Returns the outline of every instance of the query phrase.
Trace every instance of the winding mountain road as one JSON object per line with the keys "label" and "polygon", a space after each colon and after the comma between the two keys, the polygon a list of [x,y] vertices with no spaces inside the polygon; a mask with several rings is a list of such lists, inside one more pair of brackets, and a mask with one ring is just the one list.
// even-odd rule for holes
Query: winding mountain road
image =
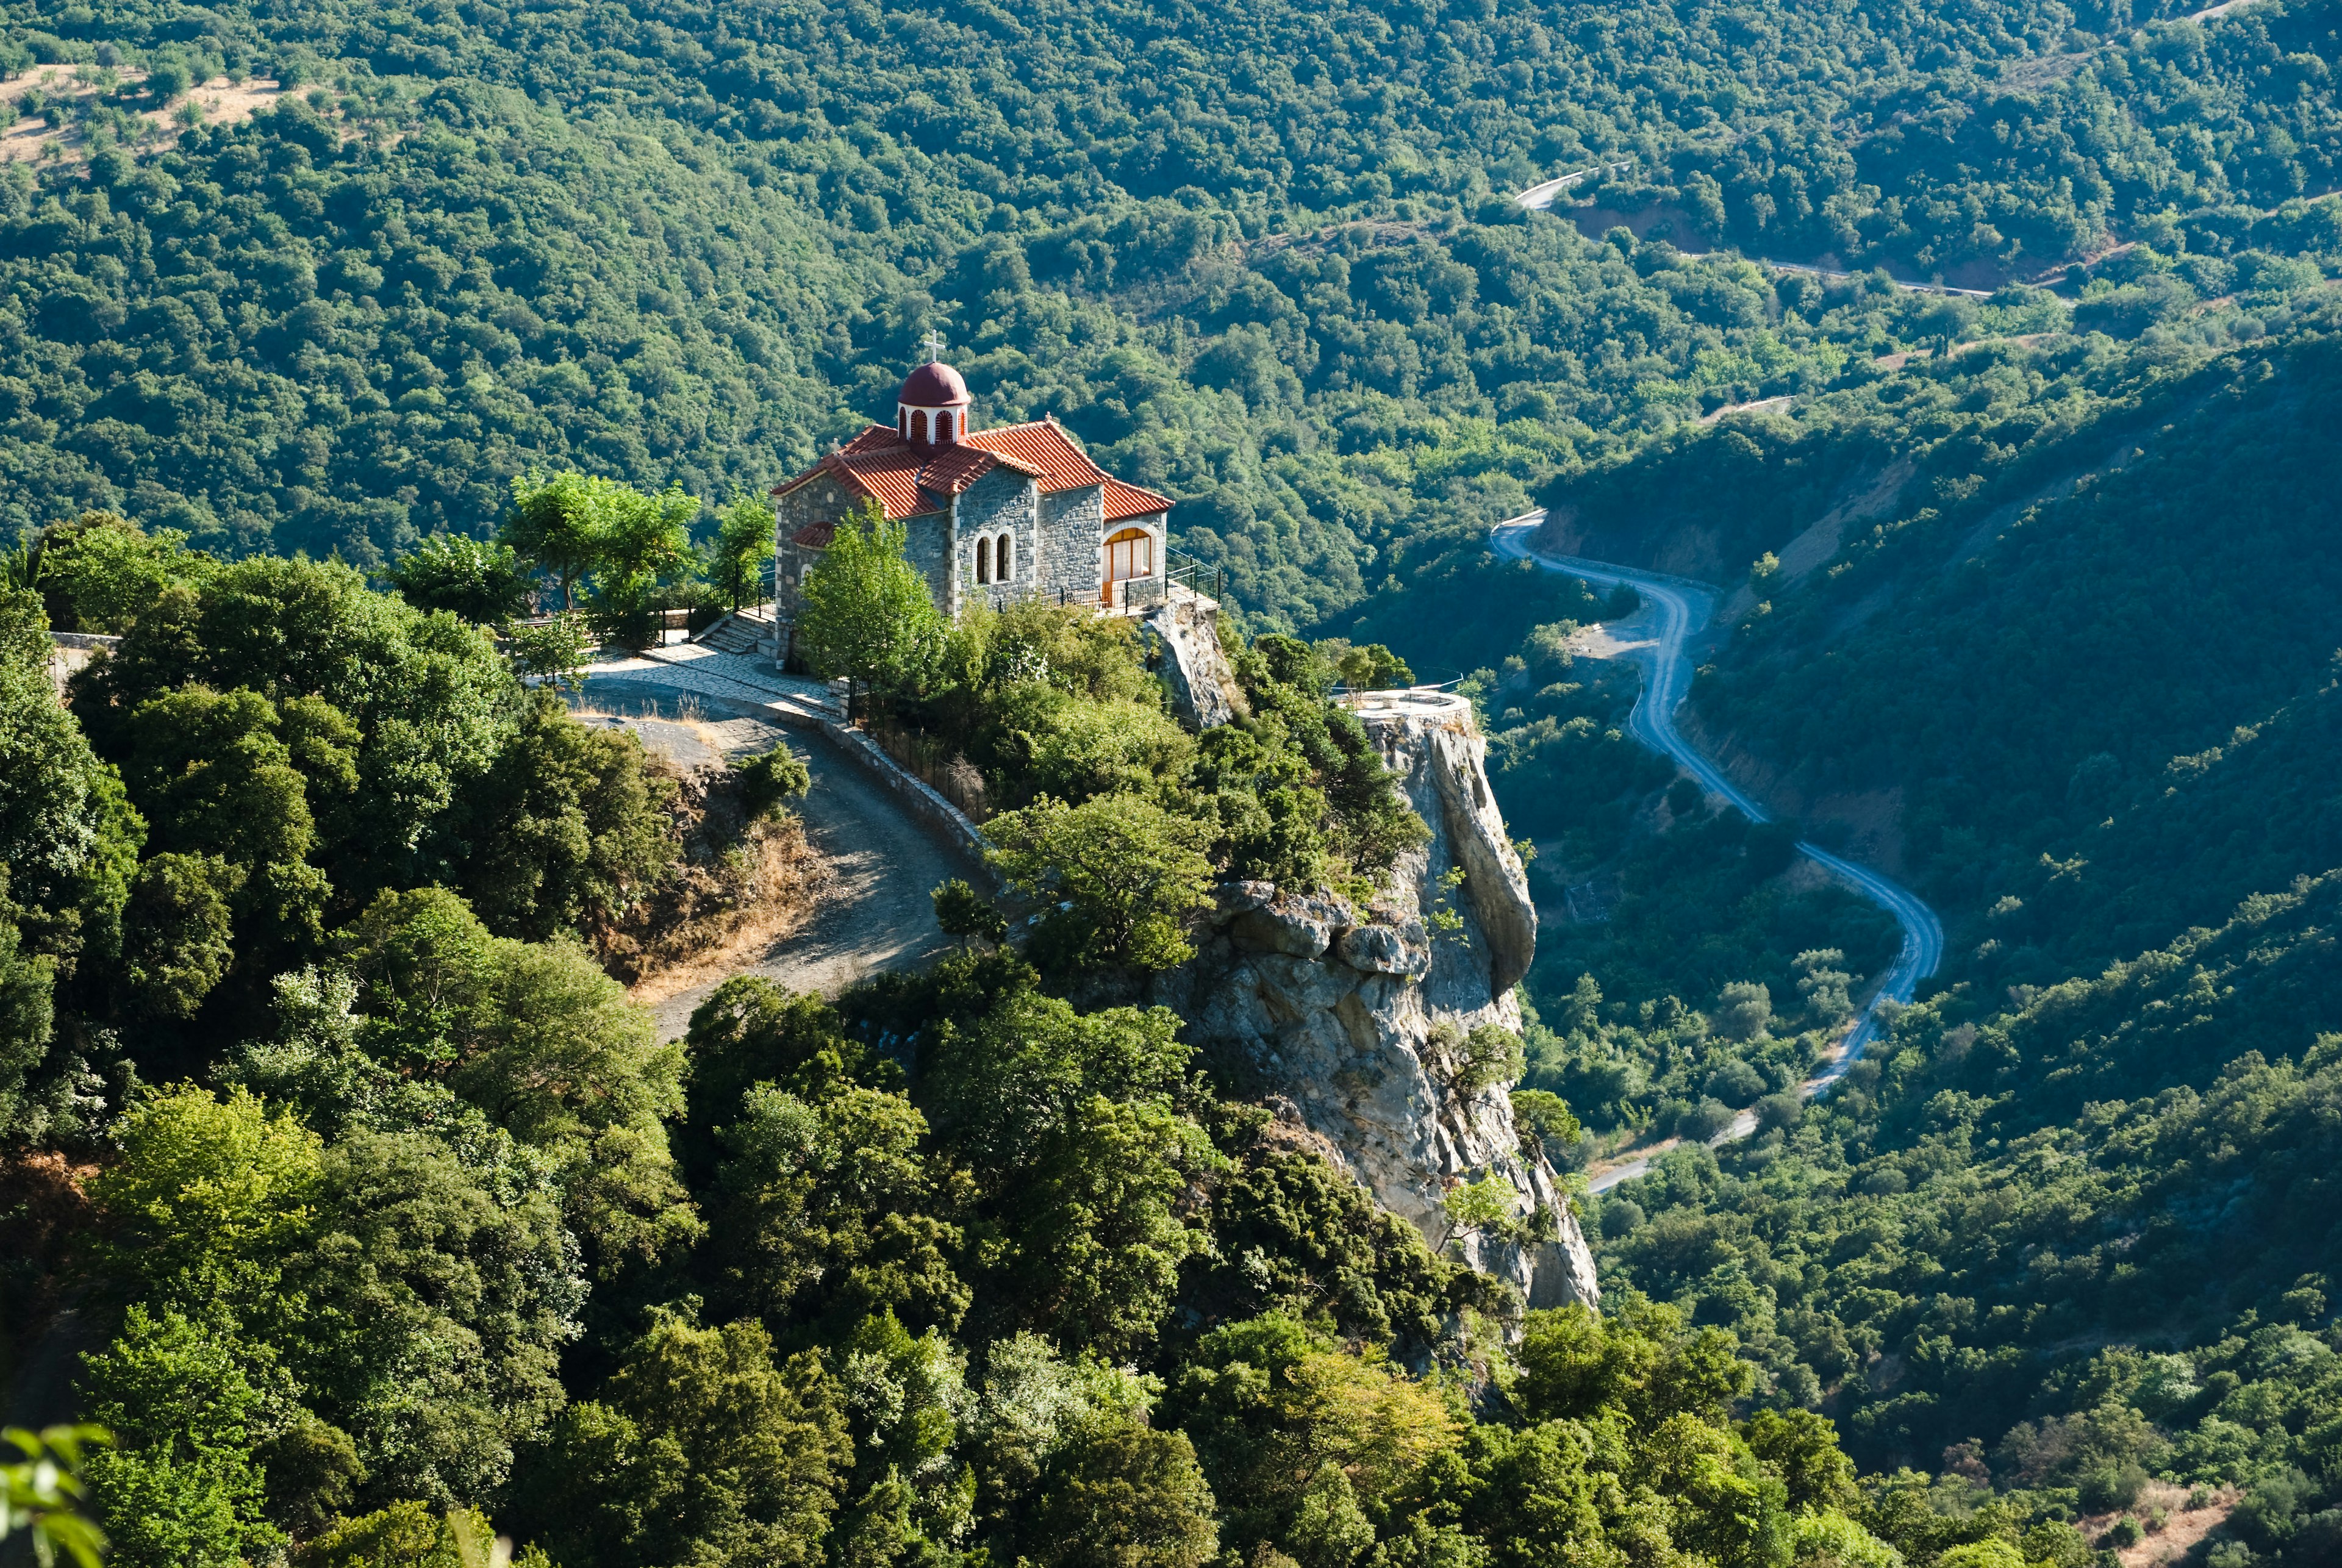
{"label": "winding mountain road", "polygon": [[[1628,719],[1629,731],[1641,744],[1674,758],[1711,794],[1727,801],[1753,822],[1766,822],[1769,814],[1677,732],[1673,717],[1688,693],[1692,673],[1687,642],[1706,625],[1718,595],[1712,586],[1640,569],[1537,552],[1532,543],[1545,515],[1541,510],[1497,524],[1491,544],[1499,554],[1595,584],[1631,585],[1660,610],[1656,641],[1625,652],[1644,666],[1644,690]],[[1878,1032],[1877,1008],[1882,1002],[1909,1003],[1919,982],[1936,973],[1945,941],[1939,918],[1923,901],[1891,879],[1803,840],[1797,850],[1894,915],[1903,933],[1902,947],[1848,1029],[1832,1060],[1798,1091],[1807,1099],[1826,1093],[1862,1055]],[[1597,1193],[1645,1174],[1664,1144],[1593,1175],[1590,1184]],[[1743,1111],[1714,1144],[1746,1137],[1756,1129],[1753,1113]]]}

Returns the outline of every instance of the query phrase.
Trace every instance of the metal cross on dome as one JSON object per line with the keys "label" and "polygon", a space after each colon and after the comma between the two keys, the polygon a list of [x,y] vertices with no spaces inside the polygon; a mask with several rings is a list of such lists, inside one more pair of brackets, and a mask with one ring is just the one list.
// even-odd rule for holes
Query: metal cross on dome
{"label": "metal cross on dome", "polygon": [[939,331],[932,327],[926,340],[930,355],[929,364],[936,363],[939,359],[940,350],[945,341]]}

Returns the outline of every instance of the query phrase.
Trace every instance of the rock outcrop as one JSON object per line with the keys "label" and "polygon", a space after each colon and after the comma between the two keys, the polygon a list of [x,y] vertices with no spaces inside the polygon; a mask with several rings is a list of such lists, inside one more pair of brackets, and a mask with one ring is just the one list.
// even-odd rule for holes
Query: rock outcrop
{"label": "rock outcrop", "polygon": [[1216,631],[1216,601],[1190,594],[1175,594],[1143,618],[1144,632],[1162,645],[1160,667],[1181,722],[1198,731],[1226,724],[1235,715],[1237,688]]}
{"label": "rock outcrop", "polygon": [[[1190,1041],[1252,1080],[1279,1115],[1313,1132],[1385,1206],[1415,1223],[1430,1242],[1515,1284],[1531,1307],[1596,1300],[1592,1256],[1542,1152],[1524,1152],[1504,1084],[1459,1085],[1462,1044],[1482,1024],[1518,1031],[1522,1020],[1511,990],[1533,957],[1536,922],[1521,864],[1495,806],[1468,703],[1446,694],[1400,691],[1351,699],[1406,797],[1432,830],[1429,844],[1400,859],[1377,903],[1362,912],[1335,895],[1302,895],[1256,882],[1226,886],[1192,964],[1159,981],[1158,998],[1188,1019]],[[1504,1193],[1509,1221],[1471,1230],[1451,1217],[1448,1196],[1467,1183]]]}

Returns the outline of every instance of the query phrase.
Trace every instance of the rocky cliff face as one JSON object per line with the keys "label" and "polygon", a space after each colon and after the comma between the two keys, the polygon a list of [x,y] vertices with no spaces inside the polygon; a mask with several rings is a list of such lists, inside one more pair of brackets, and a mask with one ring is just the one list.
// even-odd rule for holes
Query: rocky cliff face
{"label": "rocky cliff face", "polygon": [[[1518,1031],[1522,1021],[1511,991],[1533,957],[1536,924],[1523,871],[1495,806],[1468,703],[1443,694],[1384,693],[1354,703],[1409,801],[1432,830],[1431,843],[1399,862],[1380,901],[1363,912],[1336,897],[1298,895],[1259,883],[1226,887],[1194,963],[1162,980],[1157,998],[1188,1019],[1190,1042],[1253,1074],[1278,1115],[1308,1130],[1386,1206],[1416,1225],[1436,1248],[1453,1243],[1473,1265],[1514,1283],[1532,1307],[1596,1301],[1592,1256],[1542,1154],[1524,1154],[1504,1084],[1459,1086],[1463,1042],[1481,1024]],[[1512,1217],[1505,1225],[1462,1228],[1451,1217],[1447,1198],[1463,1184],[1494,1183]]]}

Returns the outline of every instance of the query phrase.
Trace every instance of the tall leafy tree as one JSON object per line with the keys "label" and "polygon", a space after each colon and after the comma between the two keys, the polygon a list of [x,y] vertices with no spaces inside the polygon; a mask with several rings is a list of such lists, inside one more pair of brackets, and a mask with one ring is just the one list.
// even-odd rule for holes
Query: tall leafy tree
{"label": "tall leafy tree", "polygon": [[805,578],[796,632],[809,663],[825,677],[847,676],[881,701],[915,688],[935,666],[943,642],[944,622],[926,578],[904,557],[907,533],[903,524],[886,520],[874,504],[867,504],[837,524],[832,541]]}
{"label": "tall leafy tree", "polygon": [[688,529],[701,504],[676,484],[652,495],[623,484],[603,484],[596,494],[599,514],[594,578],[596,619],[629,646],[646,646],[655,638],[650,618],[657,599],[693,564]]}
{"label": "tall leafy tree", "polygon": [[425,611],[446,611],[476,624],[495,624],[506,621],[526,606],[531,596],[527,571],[513,544],[443,534],[431,536],[393,563],[385,574],[410,604]]}
{"label": "tall leafy tree", "polygon": [[572,470],[547,475],[535,473],[515,477],[511,483],[511,504],[499,530],[499,542],[555,575],[564,611],[575,608],[574,591],[578,581],[599,560],[604,521],[603,489],[609,484]]}
{"label": "tall leafy tree", "polygon": [[718,532],[713,543],[710,578],[727,594],[736,612],[758,579],[759,567],[774,556],[776,519],[770,502],[761,496],[741,492],[717,512]]}

